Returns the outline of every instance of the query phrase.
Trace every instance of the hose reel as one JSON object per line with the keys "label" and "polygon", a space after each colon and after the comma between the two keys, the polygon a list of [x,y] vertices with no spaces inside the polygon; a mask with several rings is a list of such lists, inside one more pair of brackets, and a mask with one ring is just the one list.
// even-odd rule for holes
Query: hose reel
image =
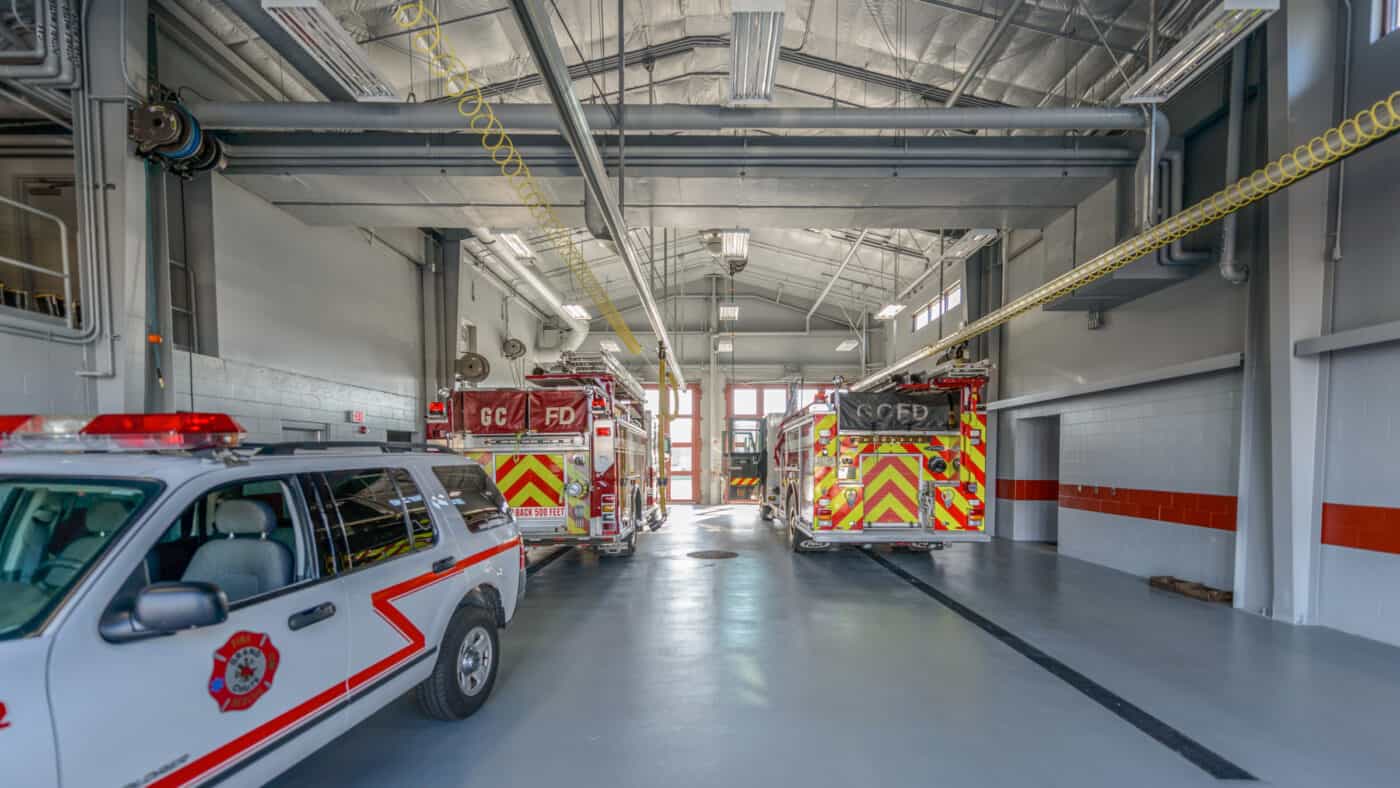
{"label": "hose reel", "polygon": [[222,143],[216,138],[204,133],[198,122],[188,110],[176,102],[144,103],[131,111],[129,118],[129,136],[136,144],[139,155],[184,178],[190,178],[196,174],[223,169],[227,163]]}

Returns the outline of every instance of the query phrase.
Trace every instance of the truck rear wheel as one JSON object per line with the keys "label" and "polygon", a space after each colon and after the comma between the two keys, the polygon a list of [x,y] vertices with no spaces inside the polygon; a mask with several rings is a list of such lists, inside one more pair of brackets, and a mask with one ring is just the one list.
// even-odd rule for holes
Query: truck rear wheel
{"label": "truck rear wheel", "polygon": [[465,719],[475,713],[485,702],[491,693],[498,671],[500,651],[495,612],[475,605],[464,605],[456,610],[447,627],[433,671],[416,689],[416,699],[422,711],[430,717],[445,721]]}

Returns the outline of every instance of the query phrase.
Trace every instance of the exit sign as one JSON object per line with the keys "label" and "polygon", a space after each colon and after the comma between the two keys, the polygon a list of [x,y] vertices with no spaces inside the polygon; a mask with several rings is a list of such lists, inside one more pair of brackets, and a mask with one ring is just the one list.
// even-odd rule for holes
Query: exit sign
{"label": "exit sign", "polygon": [[352,410],[346,412],[347,422],[354,424],[364,424],[365,420],[365,412],[362,410]]}

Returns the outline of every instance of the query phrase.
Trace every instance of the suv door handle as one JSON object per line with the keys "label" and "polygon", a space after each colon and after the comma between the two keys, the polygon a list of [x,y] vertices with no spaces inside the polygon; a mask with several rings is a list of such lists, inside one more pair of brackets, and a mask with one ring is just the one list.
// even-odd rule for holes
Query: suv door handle
{"label": "suv door handle", "polygon": [[335,615],[337,607],[329,601],[291,615],[288,620],[288,628],[294,631],[302,629],[320,621],[327,619]]}
{"label": "suv door handle", "polygon": [[451,570],[455,565],[456,561],[454,556],[448,556],[433,563],[430,569],[435,573],[442,573]]}

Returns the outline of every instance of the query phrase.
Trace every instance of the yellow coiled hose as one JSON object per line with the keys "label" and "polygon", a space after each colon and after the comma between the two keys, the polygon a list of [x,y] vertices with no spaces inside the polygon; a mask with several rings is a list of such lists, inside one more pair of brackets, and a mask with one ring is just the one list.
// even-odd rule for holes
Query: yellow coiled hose
{"label": "yellow coiled hose", "polygon": [[938,355],[987,332],[1036,307],[1055,300],[1193,232],[1247,206],[1400,130],[1400,91],[1397,91],[1265,166],[1142,233],[1127,240],[990,313],[936,343],[928,345],[853,384],[855,390],[867,389],[924,359]]}
{"label": "yellow coiled hose", "polygon": [[642,349],[606,292],[593,275],[581,250],[573,239],[572,228],[560,220],[541,186],[536,180],[463,62],[452,50],[442,33],[440,22],[423,0],[398,4],[394,12],[394,19],[402,29],[419,28],[410,35],[414,47],[428,56],[430,72],[445,79],[448,97],[456,100],[457,110],[467,122],[467,127],[479,135],[480,143],[509,182],[521,204],[529,211],[535,222],[552,237],[563,240],[560,252],[571,272],[629,352],[635,354]]}

